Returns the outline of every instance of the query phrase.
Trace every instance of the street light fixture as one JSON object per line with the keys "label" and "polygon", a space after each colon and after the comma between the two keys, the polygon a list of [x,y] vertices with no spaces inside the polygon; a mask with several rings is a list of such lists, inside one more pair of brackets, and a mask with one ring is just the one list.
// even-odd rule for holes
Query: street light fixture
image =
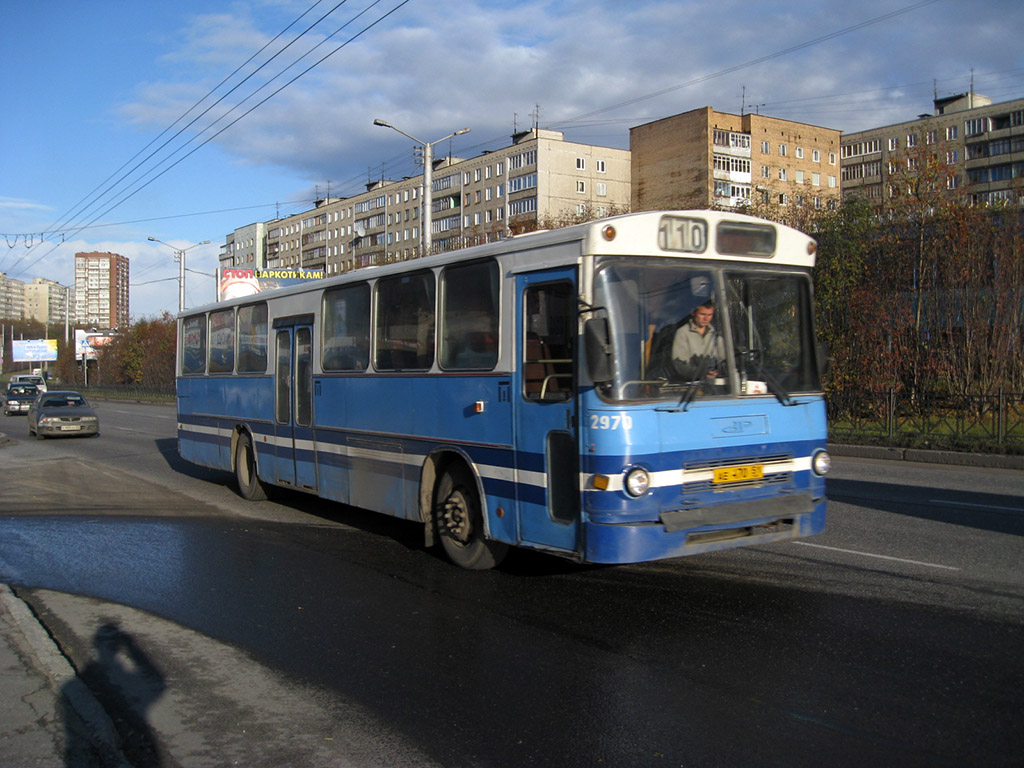
{"label": "street light fixture", "polygon": [[151,236],[147,240],[162,244],[172,249],[175,254],[175,259],[179,264],[179,312],[184,311],[185,295],[185,255],[187,251],[202,245],[209,244],[209,240],[203,241],[184,248],[176,248],[168,243]]}
{"label": "street light fixture", "polygon": [[455,136],[462,135],[472,130],[468,127],[456,131],[433,142],[426,142],[416,138],[387,122],[376,118],[373,122],[374,125],[389,128],[412,140],[421,146],[423,150],[424,173],[423,192],[421,199],[422,214],[421,219],[421,226],[423,255],[429,255],[432,251],[432,180],[433,146]]}

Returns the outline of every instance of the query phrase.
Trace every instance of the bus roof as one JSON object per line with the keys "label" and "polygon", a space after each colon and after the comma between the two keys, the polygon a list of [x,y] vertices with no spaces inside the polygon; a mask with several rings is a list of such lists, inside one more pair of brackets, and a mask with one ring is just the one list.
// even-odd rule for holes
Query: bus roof
{"label": "bus roof", "polygon": [[[424,269],[491,256],[551,248],[578,243],[575,255],[627,255],[653,257],[669,257],[769,264],[810,268],[815,264],[816,244],[813,238],[793,228],[741,213],[709,210],[658,211],[629,213],[553,230],[544,230],[521,234],[491,243],[435,254],[417,259],[367,267],[330,277],[184,310],[179,316],[193,315],[216,307],[251,303],[265,296],[284,296],[309,290],[315,286],[325,287],[354,280],[378,278],[415,269]],[[706,240],[698,250],[691,242],[660,236],[663,226],[675,232],[678,227],[687,224],[699,225],[706,221],[703,231]],[[733,247],[723,250],[724,233],[744,243],[755,242],[754,248],[744,253]],[[756,237],[768,230],[773,232],[770,251],[763,247],[767,239]]]}

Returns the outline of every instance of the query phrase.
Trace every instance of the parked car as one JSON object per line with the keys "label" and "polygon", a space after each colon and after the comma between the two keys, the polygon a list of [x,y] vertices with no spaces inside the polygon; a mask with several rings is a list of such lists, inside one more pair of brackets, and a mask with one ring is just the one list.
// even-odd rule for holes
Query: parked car
{"label": "parked car", "polygon": [[18,414],[24,414],[28,412],[31,404],[39,394],[39,390],[34,384],[24,383],[9,383],[4,395],[4,412],[6,416]]}
{"label": "parked car", "polygon": [[99,419],[95,412],[80,393],[72,391],[58,391],[39,394],[28,410],[28,431],[41,440],[48,436],[67,436],[80,435],[95,436],[99,434]]}
{"label": "parked car", "polygon": [[9,383],[17,383],[32,384],[38,387],[40,392],[46,392],[48,388],[44,377],[37,374],[16,374],[11,376]]}

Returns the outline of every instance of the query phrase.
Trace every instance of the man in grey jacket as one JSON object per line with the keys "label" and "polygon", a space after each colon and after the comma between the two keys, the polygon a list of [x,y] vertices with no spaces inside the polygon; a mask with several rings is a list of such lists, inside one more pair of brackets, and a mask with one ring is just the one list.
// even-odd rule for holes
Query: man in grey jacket
{"label": "man in grey jacket", "polygon": [[713,378],[719,376],[719,369],[726,361],[724,341],[712,323],[715,312],[713,302],[709,301],[696,308],[688,321],[677,329],[672,346],[672,362],[675,372],[685,380],[694,380],[700,377]]}

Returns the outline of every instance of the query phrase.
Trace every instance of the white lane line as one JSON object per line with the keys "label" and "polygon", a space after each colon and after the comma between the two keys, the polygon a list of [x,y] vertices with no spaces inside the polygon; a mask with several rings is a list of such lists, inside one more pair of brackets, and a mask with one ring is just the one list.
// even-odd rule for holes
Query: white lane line
{"label": "white lane line", "polygon": [[932,499],[928,503],[944,506],[950,506],[965,507],[986,510],[984,509],[1009,511],[1014,512],[1024,512],[1024,508],[993,505],[972,503]]}
{"label": "white lane line", "polygon": [[834,547],[801,541],[794,541],[793,544],[818,548],[838,552],[875,558],[928,567],[954,571],[959,571],[960,568],[914,560],[858,551]]}

